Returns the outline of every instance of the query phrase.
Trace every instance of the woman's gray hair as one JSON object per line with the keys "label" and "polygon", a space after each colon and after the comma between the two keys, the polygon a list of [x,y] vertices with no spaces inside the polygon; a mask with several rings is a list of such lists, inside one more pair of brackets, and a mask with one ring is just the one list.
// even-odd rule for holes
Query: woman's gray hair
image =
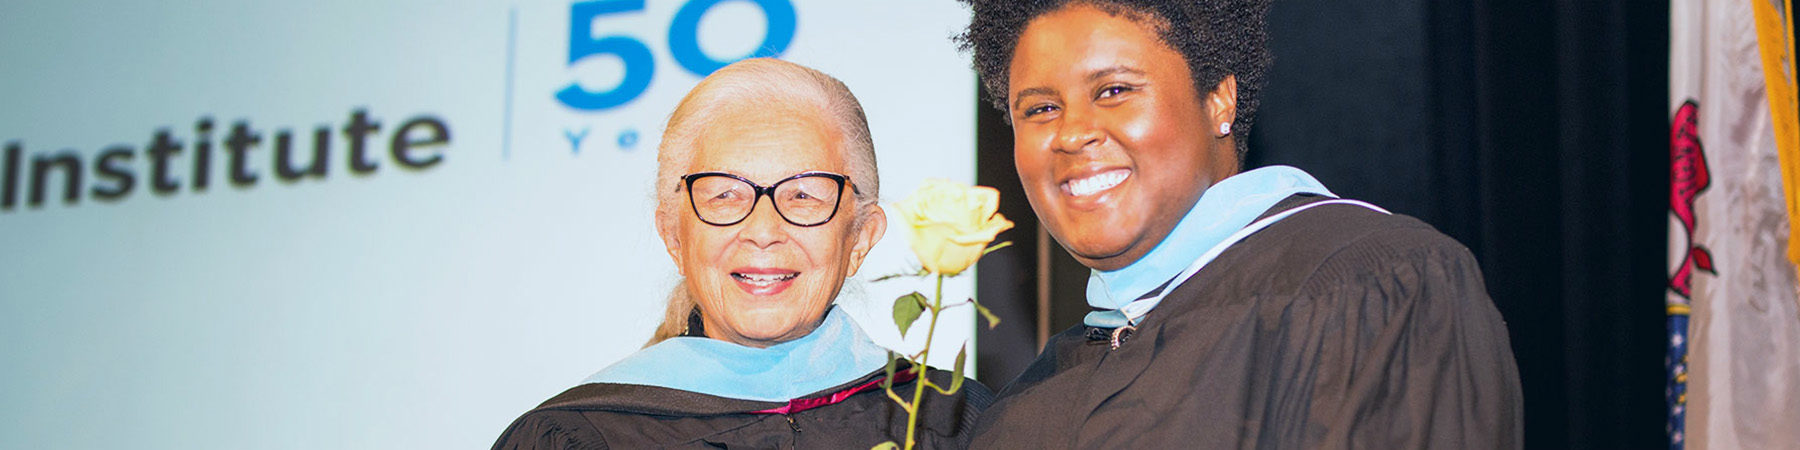
{"label": "woman's gray hair", "polygon": [[[817,111],[821,118],[836,127],[840,152],[847,166],[847,174],[855,188],[856,212],[868,211],[879,199],[879,180],[871,134],[861,104],[843,82],[814,69],[777,59],[755,58],[736,62],[716,71],[697,84],[681,101],[668,119],[658,151],[658,166],[654,189],[657,203],[656,222],[659,230],[673,230],[675,222],[686,210],[680,177],[689,172],[701,136],[719,118],[741,108],[770,109],[777,104],[799,111]],[[697,304],[689,295],[685,280],[681,279],[669,295],[665,317],[646,347],[683,333]],[[858,213],[856,226],[861,227],[863,215]]]}

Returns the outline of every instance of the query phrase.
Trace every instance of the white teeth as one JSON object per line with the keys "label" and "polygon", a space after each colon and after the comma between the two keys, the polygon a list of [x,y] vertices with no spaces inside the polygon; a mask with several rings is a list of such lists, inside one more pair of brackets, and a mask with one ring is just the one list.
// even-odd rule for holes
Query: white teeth
{"label": "white teeth", "polygon": [[767,286],[797,277],[799,273],[777,274],[756,274],[732,273],[731,275],[736,278],[757,286]]}
{"label": "white teeth", "polygon": [[1072,196],[1082,196],[1091,195],[1109,189],[1118,185],[1128,178],[1130,171],[1126,170],[1114,170],[1089,177],[1070,181],[1066,183],[1067,189]]}

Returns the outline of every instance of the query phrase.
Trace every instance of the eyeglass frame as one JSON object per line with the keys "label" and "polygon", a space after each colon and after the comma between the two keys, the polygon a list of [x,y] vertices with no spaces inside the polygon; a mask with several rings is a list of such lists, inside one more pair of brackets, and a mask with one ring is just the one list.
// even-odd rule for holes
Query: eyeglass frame
{"label": "eyeglass frame", "polygon": [[[853,196],[860,195],[860,191],[847,175],[821,171],[807,171],[785,178],[765,187],[736,174],[714,171],[689,173],[680,177],[685,187],[691,210],[700,221],[709,225],[721,227],[733,226],[746,220],[753,214],[757,205],[765,194],[770,198],[771,206],[784,221],[795,226],[804,227],[815,227],[829,223],[834,219],[843,202],[842,193],[846,185],[850,186]],[[783,183],[806,177],[821,177],[835,181],[838,185],[836,190],[840,195],[838,201],[833,204],[832,212],[822,221],[808,225],[799,223],[787,217],[776,204],[775,189]],[[754,192],[750,208],[737,220],[726,223],[716,223],[708,220],[699,212],[692,188],[696,180],[712,176],[721,176],[731,178],[749,185]]]}

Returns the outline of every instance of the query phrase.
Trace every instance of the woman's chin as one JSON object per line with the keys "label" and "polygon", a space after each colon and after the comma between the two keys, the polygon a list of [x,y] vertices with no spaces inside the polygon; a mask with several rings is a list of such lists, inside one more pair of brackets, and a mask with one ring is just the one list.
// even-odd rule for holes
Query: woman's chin
{"label": "woman's chin", "polygon": [[1063,247],[1082,264],[1091,268],[1104,271],[1116,270],[1130,264],[1129,261],[1121,261],[1121,258],[1131,252],[1133,240],[1119,238],[1107,239],[1109,232],[1115,235],[1119,229],[1084,230],[1075,231],[1070,239],[1062,240]]}
{"label": "woman's chin", "polygon": [[1104,211],[1085,212],[1075,211],[1066,211],[1046,223],[1051,233],[1066,251],[1090,267],[1095,267],[1090,262],[1102,262],[1114,259],[1130,252],[1141,234],[1141,223],[1135,223],[1131,214],[1121,214],[1111,209]]}
{"label": "woman's chin", "polygon": [[772,345],[800,338],[812,331],[806,322],[788,317],[758,317],[747,321],[739,328],[740,336],[747,340],[764,343],[760,346]]}

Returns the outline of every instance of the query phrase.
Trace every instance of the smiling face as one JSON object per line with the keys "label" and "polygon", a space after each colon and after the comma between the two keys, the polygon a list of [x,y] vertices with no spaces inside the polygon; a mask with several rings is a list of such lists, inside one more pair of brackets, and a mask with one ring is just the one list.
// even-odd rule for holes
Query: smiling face
{"label": "smiling face", "polygon": [[[767,197],[759,198],[748,218],[729,226],[709,225],[695,216],[684,191],[678,216],[660,231],[669,252],[687,282],[689,293],[699,306],[707,337],[762,348],[804,336],[817,327],[845,280],[856,272],[864,257],[885,229],[885,216],[877,205],[859,208],[850,186],[858,180],[851,179],[844,189],[836,215],[824,224],[801,228],[782,219]],[[841,137],[833,126],[814,112],[799,108],[759,105],[721,112],[696,141],[688,172],[726,172],[766,187],[801,172],[818,171],[846,174],[847,164],[840,151]]]}
{"label": "smiling face", "polygon": [[1159,40],[1152,26],[1125,15],[1116,16],[1087,5],[1071,5],[1032,20],[1021,35],[1010,66],[1008,103],[1015,136],[1015,159],[1020,178],[1031,205],[1053,236],[1083,264],[1098,270],[1116,270],[1135,262],[1161,242],[1210,185],[1237,172],[1235,143],[1217,127],[1235,115],[1235,81],[1229,77],[1204,98],[1197,93],[1183,56]]}

